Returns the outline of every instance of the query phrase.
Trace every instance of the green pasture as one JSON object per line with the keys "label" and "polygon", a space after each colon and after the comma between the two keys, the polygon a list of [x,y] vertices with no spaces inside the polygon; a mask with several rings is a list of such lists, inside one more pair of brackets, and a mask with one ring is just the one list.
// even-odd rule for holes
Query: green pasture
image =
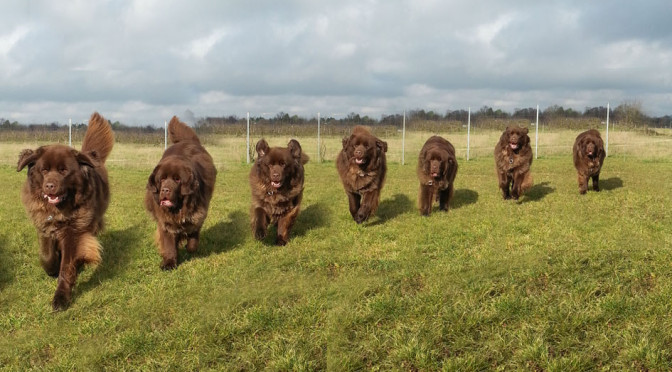
{"label": "green pasture", "polygon": [[[50,304],[57,283],[39,267],[36,234],[20,202],[19,191],[27,175],[14,171],[19,150],[38,143],[0,143],[0,370],[16,371],[227,370],[451,370],[671,370],[672,358],[672,152],[668,137],[616,132],[600,178],[603,191],[580,196],[570,154],[574,133],[549,133],[532,168],[535,185],[519,202],[500,200],[491,152],[498,133],[475,133],[476,152],[465,161],[466,133],[444,135],[458,147],[459,163],[455,196],[449,213],[438,212],[436,204],[431,217],[421,217],[417,210],[416,155],[428,133],[409,135],[404,165],[400,165],[400,135],[390,135],[390,167],[377,215],[362,225],[353,222],[332,160],[341,138],[326,138],[327,157],[319,164],[314,139],[299,139],[313,160],[307,165],[303,206],[287,246],[274,247],[272,236],[261,242],[254,240],[249,226],[249,191],[244,137],[213,139],[209,148],[218,166],[217,185],[197,254],[180,253],[177,270],[162,272],[153,239],[155,225],[142,207],[146,180],[163,148],[116,143],[108,165],[112,193],[105,231],[99,237],[104,249],[102,265],[81,271],[69,310],[53,313]],[[270,145],[286,144],[289,138],[269,138]]]}

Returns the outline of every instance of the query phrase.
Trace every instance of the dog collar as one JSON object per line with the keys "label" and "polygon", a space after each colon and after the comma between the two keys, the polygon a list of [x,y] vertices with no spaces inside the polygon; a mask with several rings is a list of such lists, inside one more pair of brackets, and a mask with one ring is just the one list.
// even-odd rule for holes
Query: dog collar
{"label": "dog collar", "polygon": [[512,155],[509,160],[509,163],[512,164],[513,164],[514,160]]}

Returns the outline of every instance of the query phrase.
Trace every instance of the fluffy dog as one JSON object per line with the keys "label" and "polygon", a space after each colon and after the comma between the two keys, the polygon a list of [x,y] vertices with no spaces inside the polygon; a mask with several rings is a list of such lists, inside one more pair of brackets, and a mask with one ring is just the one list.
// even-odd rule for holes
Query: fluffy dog
{"label": "fluffy dog", "polygon": [[440,210],[447,211],[454,192],[454,182],[458,167],[454,147],[450,142],[439,136],[432,136],[425,143],[420,152],[417,169],[418,178],[420,182],[419,201],[419,208],[422,215],[428,216],[431,212],[431,208],[434,200],[438,200]]}
{"label": "fluffy dog", "polygon": [[381,190],[384,184],[386,172],[386,159],[387,143],[374,136],[365,127],[355,126],[350,136],[343,138],[342,149],[337,158],[337,169],[349,201],[349,210],[355,222],[359,224],[367,220],[377,210]]}
{"label": "fluffy dog", "polygon": [[162,259],[160,266],[163,270],[174,269],[177,265],[177,248],[182,241],[186,240],[186,250],[191,253],[197,250],[202,226],[207,216],[210,201],[213,194],[217,172],[211,157],[201,144],[194,130],[182,122],[177,117],[173,117],[168,126],[169,138],[172,144],[164,153],[160,161],[149,177],[146,188],[145,207],[157,223],[157,241]]}
{"label": "fluffy dog", "polygon": [[97,264],[101,262],[100,245],[95,236],[102,230],[104,223],[103,216],[109,204],[110,197],[107,171],[104,164],[114,144],[114,136],[108,121],[95,112],[91,117],[80,151],[67,146],[56,144],[39,147],[35,150],[24,149],[19,156],[17,172],[28,166],[27,179],[21,192],[21,199],[29,216],[35,225],[40,243],[40,261],[47,274],[58,278],[57,287],[52,302],[53,310],[63,310],[69,306],[78,271],[81,266],[86,263]]}
{"label": "fluffy dog", "polygon": [[599,176],[606,154],[604,150],[604,145],[599,132],[593,128],[578,135],[573,146],[573,161],[578,174],[579,193],[584,195],[587,191],[589,178],[592,178],[593,186],[593,191],[600,191],[599,186]]}
{"label": "fluffy dog", "polygon": [[501,136],[499,141],[495,147],[494,154],[499,185],[504,199],[517,199],[532,186],[533,182],[530,172],[530,168],[533,158],[527,128],[511,127],[507,127]]}
{"label": "fluffy dog", "polygon": [[262,139],[256,145],[257,158],[249,175],[252,198],[251,213],[250,211],[251,225],[255,238],[261,240],[266,237],[269,223],[277,225],[277,233],[275,242],[278,246],[287,244],[290,231],[299,213],[304,187],[304,166],[309,160],[308,156],[304,154],[298,141],[290,140],[286,148],[278,147],[270,148],[266,140]]}

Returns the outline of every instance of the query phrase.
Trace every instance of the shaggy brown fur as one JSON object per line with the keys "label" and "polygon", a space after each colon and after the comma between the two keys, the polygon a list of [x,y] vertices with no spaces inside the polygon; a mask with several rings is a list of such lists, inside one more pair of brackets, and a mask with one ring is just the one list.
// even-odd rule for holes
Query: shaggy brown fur
{"label": "shaggy brown fur", "polygon": [[379,203],[380,193],[385,181],[386,169],[386,159],[387,143],[374,136],[365,127],[355,126],[350,136],[343,138],[342,143],[343,147],[337,158],[337,169],[349,201],[349,210],[356,223],[362,223],[375,213]]}
{"label": "shaggy brown fur", "polygon": [[578,135],[573,146],[573,159],[576,170],[577,168],[579,189],[580,194],[585,194],[587,191],[589,178],[592,178],[594,191],[600,191],[599,186],[599,176],[606,154],[604,150],[604,145],[599,132],[595,129],[591,129]]}
{"label": "shaggy brown fur", "polygon": [[533,182],[530,172],[530,168],[533,158],[527,128],[511,127],[507,127],[501,136],[499,141],[495,147],[494,154],[499,185],[504,199],[517,199],[532,186]]}
{"label": "shaggy brown fur", "polygon": [[169,139],[173,144],[167,148],[158,164],[149,177],[146,188],[145,205],[147,210],[157,222],[156,238],[162,260],[160,267],[164,270],[174,269],[177,265],[177,249],[181,242],[186,240],[186,250],[191,253],[195,252],[198,246],[202,226],[207,216],[209,205],[214,189],[217,171],[210,155],[201,144],[195,132],[176,117],[172,117],[168,127]]}
{"label": "shaggy brown fur", "polygon": [[288,243],[290,231],[299,213],[304,187],[304,166],[309,160],[308,156],[304,154],[298,141],[290,140],[286,148],[280,147],[270,148],[265,140],[261,139],[256,145],[257,158],[249,175],[252,198],[252,202],[250,214],[251,220],[251,225],[255,238],[261,240],[266,237],[268,224],[277,224],[276,245],[284,245]]}
{"label": "shaggy brown fur", "polygon": [[432,205],[435,200],[439,200],[439,210],[448,211],[449,205],[454,193],[454,182],[458,167],[454,147],[450,142],[439,136],[432,136],[425,143],[420,152],[417,169],[418,178],[420,182],[419,201],[419,208],[422,215],[428,216],[431,212]]}
{"label": "shaggy brown fur", "polygon": [[78,270],[85,263],[97,264],[101,262],[101,247],[95,236],[102,230],[104,223],[103,216],[109,204],[109,187],[105,161],[112,149],[114,142],[114,136],[108,121],[95,112],[89,120],[89,124],[80,152],[68,146],[56,144],[39,147],[35,150],[24,149],[19,156],[17,172],[28,166],[27,179],[21,192],[21,199],[29,216],[35,225],[40,243],[40,261],[47,274],[58,278],[57,288],[52,303],[53,310],[63,310],[69,306]]}

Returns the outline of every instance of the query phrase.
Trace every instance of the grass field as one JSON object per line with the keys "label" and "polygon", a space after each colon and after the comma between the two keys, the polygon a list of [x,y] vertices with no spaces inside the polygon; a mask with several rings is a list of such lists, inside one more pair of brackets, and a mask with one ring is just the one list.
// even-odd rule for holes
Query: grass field
{"label": "grass field", "polygon": [[[254,241],[249,226],[249,189],[244,155],[218,163],[217,186],[198,252],[192,256],[181,250],[178,270],[162,273],[153,239],[154,225],[142,206],[146,180],[162,149],[142,149],[116,143],[109,167],[112,197],[105,231],[99,236],[104,248],[103,264],[83,270],[75,287],[73,304],[66,312],[52,313],[50,303],[57,282],[45,274],[38,263],[36,234],[20,203],[19,192],[26,175],[15,171],[17,151],[32,144],[2,144],[0,159],[0,275],[0,370],[262,370],[672,370],[672,208],[672,159],[666,146],[653,151],[618,152],[606,159],[601,184],[603,191],[580,196],[570,154],[543,155],[531,165],[536,185],[518,202],[500,200],[492,158],[485,151],[469,162],[460,159],[452,210],[421,218],[416,205],[418,187],[413,154],[407,156],[407,165],[391,162],[377,217],[360,226],[353,223],[333,162],[307,164],[303,208],[286,247],[273,247],[271,237],[262,242]],[[224,150],[215,147],[208,149],[215,155]],[[558,143],[572,142],[562,136]]]}

